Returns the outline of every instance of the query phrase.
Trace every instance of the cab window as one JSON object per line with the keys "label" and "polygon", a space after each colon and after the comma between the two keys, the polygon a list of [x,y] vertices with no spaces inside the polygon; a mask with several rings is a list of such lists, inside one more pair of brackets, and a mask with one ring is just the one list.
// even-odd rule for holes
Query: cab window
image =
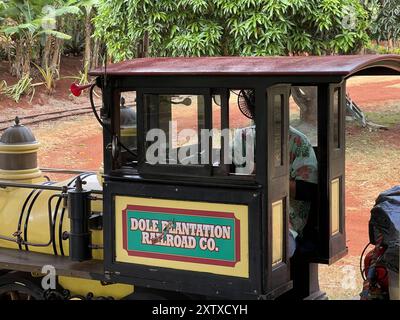
{"label": "cab window", "polygon": [[120,106],[119,111],[119,133],[118,142],[119,157],[118,161],[120,167],[131,167],[136,165],[137,161],[137,114],[136,91],[129,91],[125,92],[122,92],[119,97],[119,102]]}
{"label": "cab window", "polygon": [[182,92],[178,93],[170,92],[155,93],[151,92],[143,92],[142,100],[143,106],[144,133],[142,142],[143,148],[140,164],[141,172],[163,174],[223,176],[242,176],[255,177],[255,140],[254,111],[255,107],[254,90],[250,89],[210,89],[194,93]]}
{"label": "cab window", "polygon": [[145,161],[150,164],[191,165],[198,165],[205,162],[201,157],[204,157],[205,149],[204,142],[201,141],[201,130],[206,128],[205,119],[205,99],[204,95],[144,94],[145,128],[147,133],[145,143]]}

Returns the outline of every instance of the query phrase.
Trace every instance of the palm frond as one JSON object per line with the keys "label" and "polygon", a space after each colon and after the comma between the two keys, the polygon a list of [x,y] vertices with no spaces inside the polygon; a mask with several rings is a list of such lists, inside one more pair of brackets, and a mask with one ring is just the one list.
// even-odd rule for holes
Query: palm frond
{"label": "palm frond", "polygon": [[32,101],[35,91],[34,86],[32,86],[32,78],[28,75],[30,74],[27,74],[21,78],[16,84],[9,86],[8,86],[6,81],[3,81],[1,92],[3,94],[17,102],[19,102],[21,96],[31,94],[31,98],[30,101]]}
{"label": "palm frond", "polygon": [[61,16],[67,14],[82,14],[82,12],[78,6],[67,6],[59,8],[54,11],[55,16]]}
{"label": "palm frond", "polygon": [[37,33],[40,34],[44,34],[51,35],[57,38],[65,40],[70,40],[71,38],[71,36],[61,32],[54,30],[50,29],[46,29],[39,32]]}
{"label": "palm frond", "polygon": [[43,82],[35,84],[32,86],[41,85],[45,85],[48,94],[51,94],[56,85],[55,79],[58,74],[58,70],[55,70],[47,66],[45,67],[44,68],[34,63],[33,63],[40,73],[43,79]]}
{"label": "palm frond", "polygon": [[9,26],[2,29],[0,29],[4,34],[8,35],[12,35],[16,33],[18,33],[24,30],[28,30],[30,33],[34,33],[37,29],[38,28],[35,24],[29,23],[24,23],[14,26]]}

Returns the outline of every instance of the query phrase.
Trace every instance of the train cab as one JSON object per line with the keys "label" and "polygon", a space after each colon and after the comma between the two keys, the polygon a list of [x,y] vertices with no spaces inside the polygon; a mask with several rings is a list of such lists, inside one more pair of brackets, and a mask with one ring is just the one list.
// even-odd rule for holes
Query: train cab
{"label": "train cab", "polygon": [[[101,113],[98,117],[102,124],[104,135],[104,267],[106,278],[112,282],[127,283],[156,290],[180,292],[201,296],[249,299],[274,299],[280,297],[308,299],[325,298],[318,285],[318,264],[331,264],[346,255],[345,208],[345,155],[346,79],[355,75],[400,74],[400,57],[384,56],[268,57],[143,58],[114,64],[90,72],[103,94]],[[307,114],[296,117],[295,110],[302,100],[314,106]]]}

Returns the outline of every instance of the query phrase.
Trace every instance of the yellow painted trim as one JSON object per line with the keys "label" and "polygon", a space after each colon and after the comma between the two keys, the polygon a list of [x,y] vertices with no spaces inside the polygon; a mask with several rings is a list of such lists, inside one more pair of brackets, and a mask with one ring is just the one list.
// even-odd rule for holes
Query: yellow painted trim
{"label": "yellow painted trim", "polygon": [[104,181],[104,164],[102,161],[101,165],[98,170],[97,175],[97,179],[100,185],[103,185]]}
{"label": "yellow painted trim", "polygon": [[15,151],[17,150],[11,151],[4,151],[0,150],[0,154],[22,154],[37,153],[38,150],[34,150],[20,151]]}
{"label": "yellow painted trim", "polygon": [[0,169],[0,180],[21,180],[32,179],[37,178],[42,176],[42,172],[40,171],[38,167],[37,168],[21,170],[6,170]]}
{"label": "yellow painted trim", "polygon": [[123,128],[125,127],[121,127],[121,136],[123,137],[132,136],[136,136],[137,134],[137,129],[135,128],[129,127]]}
{"label": "yellow painted trim", "polygon": [[335,235],[335,234],[339,233],[340,229],[340,179],[338,178],[331,181],[331,208],[330,212],[331,226],[331,236]]}
{"label": "yellow painted trim", "polygon": [[279,201],[272,203],[272,267],[282,262],[283,260],[284,238],[283,240],[284,230],[284,223],[283,219],[284,215],[284,210],[283,201],[279,199]]}
{"label": "yellow painted trim", "polygon": [[132,294],[134,292],[134,288],[132,285],[120,284],[113,284],[103,285],[100,281],[94,280],[85,279],[59,276],[58,279],[59,284],[65,289],[68,289],[71,293],[71,295],[79,295],[86,296],[89,291],[93,293],[94,297],[104,296],[105,297],[111,296],[115,299],[121,299],[128,295]]}
{"label": "yellow painted trim", "polygon": [[[240,205],[200,202],[156,199],[132,197],[115,196],[115,221],[116,257],[116,261],[121,262],[131,263],[151,266],[210,273],[238,277],[249,278],[248,229],[248,206],[244,205]],[[143,257],[129,256],[123,246],[123,239],[122,212],[128,205],[137,205],[157,207],[162,207],[191,210],[203,210],[225,212],[233,212],[236,218],[240,220],[240,255],[241,259],[234,267],[222,266],[189,262],[175,261],[151,258]]]}
{"label": "yellow painted trim", "polygon": [[30,169],[14,170],[8,170],[0,169],[0,174],[26,174],[33,173],[39,171],[39,168],[37,167],[35,168]]}
{"label": "yellow painted trim", "polygon": [[30,153],[34,152],[38,150],[41,144],[38,141],[37,143],[29,144],[12,144],[8,145],[6,144],[0,144],[0,153]]}

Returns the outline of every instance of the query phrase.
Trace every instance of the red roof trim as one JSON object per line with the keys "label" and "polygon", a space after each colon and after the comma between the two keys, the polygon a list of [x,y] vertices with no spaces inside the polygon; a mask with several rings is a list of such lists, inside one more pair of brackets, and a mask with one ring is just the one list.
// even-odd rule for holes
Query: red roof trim
{"label": "red roof trim", "polygon": [[[113,64],[107,66],[107,74],[111,76],[152,76],[175,75],[199,75],[222,76],[245,75],[250,76],[254,75],[277,76],[324,75],[334,75],[346,77],[353,75],[363,70],[376,67],[389,69],[400,74],[400,55],[351,55],[347,56],[305,56],[283,57],[190,57],[168,58],[145,58],[135,59]],[[98,76],[104,74],[104,68],[98,68],[88,73],[93,76]]]}

